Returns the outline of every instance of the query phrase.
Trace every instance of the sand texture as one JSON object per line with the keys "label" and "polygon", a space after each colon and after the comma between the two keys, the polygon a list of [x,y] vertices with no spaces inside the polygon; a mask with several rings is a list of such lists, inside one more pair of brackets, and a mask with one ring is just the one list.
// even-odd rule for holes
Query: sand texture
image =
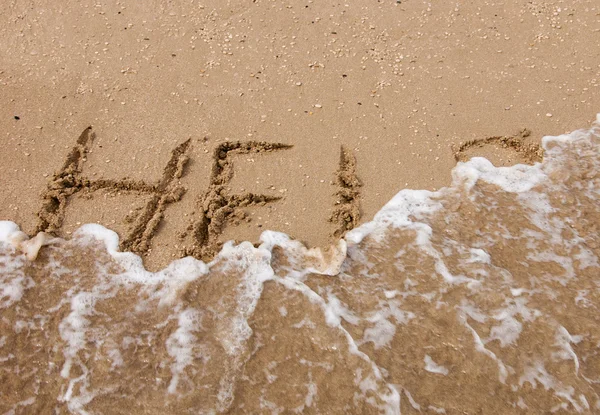
{"label": "sand texture", "polygon": [[[29,240],[13,222],[0,222],[0,413],[147,414],[449,414],[597,414],[600,410],[600,203],[600,117],[592,130],[544,141],[545,158],[536,165],[499,169],[480,157],[455,168],[453,185],[436,192],[402,190],[369,222],[352,230],[329,252],[309,248],[281,233],[264,231],[259,245],[227,243],[210,264],[186,256],[157,273],[146,272],[138,255],[118,252],[119,240],[113,232],[97,225],[85,225],[66,240],[41,233]],[[208,240],[217,220],[227,217],[228,205],[257,203],[257,195],[240,200],[214,198],[210,191],[203,209]],[[345,186],[353,183],[350,155],[345,153],[339,173]],[[226,161],[230,152],[266,148],[258,142],[254,147],[231,145],[219,160]],[[216,178],[227,169],[218,168]]]}
{"label": "sand texture", "polygon": [[313,0],[185,0],[121,1],[2,0],[0,8],[0,414],[492,414],[600,414],[600,110],[600,0],[433,1],[396,0],[317,1]]}
{"label": "sand texture", "polygon": [[[482,154],[500,166],[540,159],[534,148],[544,134],[558,134],[588,125],[600,107],[599,9],[595,1],[428,3],[417,1],[290,2],[233,1],[125,3],[116,1],[64,4],[48,1],[8,1],[0,3],[0,89],[2,93],[0,125],[1,218],[18,222],[29,235],[42,228],[66,238],[82,223],[97,222],[118,231],[126,248],[145,254],[147,265],[155,269],[188,252],[206,259],[227,239],[256,241],[264,229],[280,230],[312,246],[326,246],[346,230],[369,219],[401,188],[436,189],[448,184],[455,161]],[[293,146],[284,151],[234,151],[227,158],[227,175],[218,190],[213,182],[220,152],[238,144],[240,149],[258,142]],[[349,188],[339,178],[339,157],[353,160],[353,172],[363,185]],[[191,240],[180,240],[192,222]],[[173,162],[183,171],[172,175]],[[518,136],[524,128],[531,134]]]}

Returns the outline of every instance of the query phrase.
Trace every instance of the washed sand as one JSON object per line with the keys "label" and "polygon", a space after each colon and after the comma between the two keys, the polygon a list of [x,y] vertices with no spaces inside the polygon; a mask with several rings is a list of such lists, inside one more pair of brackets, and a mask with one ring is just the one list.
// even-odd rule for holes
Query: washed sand
{"label": "washed sand", "polygon": [[[600,107],[600,9],[595,1],[430,3],[413,1],[275,2],[257,1],[110,3],[3,2],[0,7],[1,174],[0,233],[0,413],[444,413],[448,414],[597,413],[600,409],[600,319],[600,239],[600,118],[592,124]],[[544,139],[580,128],[590,129]]]}

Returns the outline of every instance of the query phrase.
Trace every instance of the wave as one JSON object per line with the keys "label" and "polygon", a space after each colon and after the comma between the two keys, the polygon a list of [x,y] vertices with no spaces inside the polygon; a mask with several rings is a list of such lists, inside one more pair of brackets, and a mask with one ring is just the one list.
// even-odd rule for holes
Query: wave
{"label": "wave", "polygon": [[1,364],[0,409],[3,413],[292,413],[521,413],[526,412],[593,413],[600,410],[600,263],[600,203],[600,115],[590,129],[543,139],[544,159],[540,163],[497,168],[481,157],[456,165],[451,186],[438,191],[402,190],[376,214],[373,220],[353,230],[327,250],[311,249],[279,232],[265,231],[259,245],[227,243],[209,264],[186,256],[156,273],[146,271],[139,256],[118,250],[118,235],[99,225],[85,224],[67,241],[41,233],[30,239],[12,222],[0,222],[0,360]]}

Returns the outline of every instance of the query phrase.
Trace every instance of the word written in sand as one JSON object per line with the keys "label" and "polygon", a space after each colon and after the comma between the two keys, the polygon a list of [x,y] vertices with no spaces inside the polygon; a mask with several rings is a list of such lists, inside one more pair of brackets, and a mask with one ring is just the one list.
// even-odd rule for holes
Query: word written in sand
{"label": "word written in sand", "polygon": [[[103,189],[148,196],[149,200],[137,215],[132,219],[130,229],[121,239],[121,249],[142,254],[148,251],[163,219],[167,206],[181,200],[187,189],[179,184],[179,179],[184,175],[191,148],[191,140],[185,141],[172,150],[170,159],[164,169],[161,178],[155,183],[125,178],[120,180],[104,179],[91,180],[83,174],[83,167],[96,135],[89,126],[82,132],[62,167],[52,178],[42,196],[42,206],[38,214],[37,232],[57,233],[63,225],[66,210],[70,197],[80,192],[92,192]],[[213,151],[211,175],[208,189],[196,200],[197,207],[186,230],[179,235],[181,239],[190,239],[187,247],[180,252],[181,256],[189,255],[206,260],[212,258],[221,247],[220,236],[228,223],[239,220],[245,214],[242,209],[253,206],[277,202],[281,197],[257,193],[229,194],[227,190],[234,173],[231,155],[264,153],[291,149],[289,144],[252,141],[220,143]],[[334,236],[339,237],[356,226],[360,220],[359,191],[361,184],[356,174],[356,159],[350,151],[342,147],[337,178],[336,204],[330,220],[335,224]]]}

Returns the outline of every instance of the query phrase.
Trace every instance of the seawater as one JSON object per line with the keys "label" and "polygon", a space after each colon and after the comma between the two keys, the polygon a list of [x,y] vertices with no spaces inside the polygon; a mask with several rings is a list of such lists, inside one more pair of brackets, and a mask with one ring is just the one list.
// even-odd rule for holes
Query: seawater
{"label": "seawater", "polygon": [[181,413],[338,413],[435,414],[600,413],[600,116],[590,129],[543,139],[544,159],[540,164],[497,168],[481,157],[455,166],[452,185],[437,192],[402,190],[371,221],[353,230],[329,250],[309,249],[281,233],[265,231],[259,245],[227,243],[210,264],[186,257],[156,273],[146,271],[139,256],[119,251],[117,234],[93,223],[81,227],[70,240],[42,237],[28,239],[13,222],[0,222],[0,413],[150,414]]}

